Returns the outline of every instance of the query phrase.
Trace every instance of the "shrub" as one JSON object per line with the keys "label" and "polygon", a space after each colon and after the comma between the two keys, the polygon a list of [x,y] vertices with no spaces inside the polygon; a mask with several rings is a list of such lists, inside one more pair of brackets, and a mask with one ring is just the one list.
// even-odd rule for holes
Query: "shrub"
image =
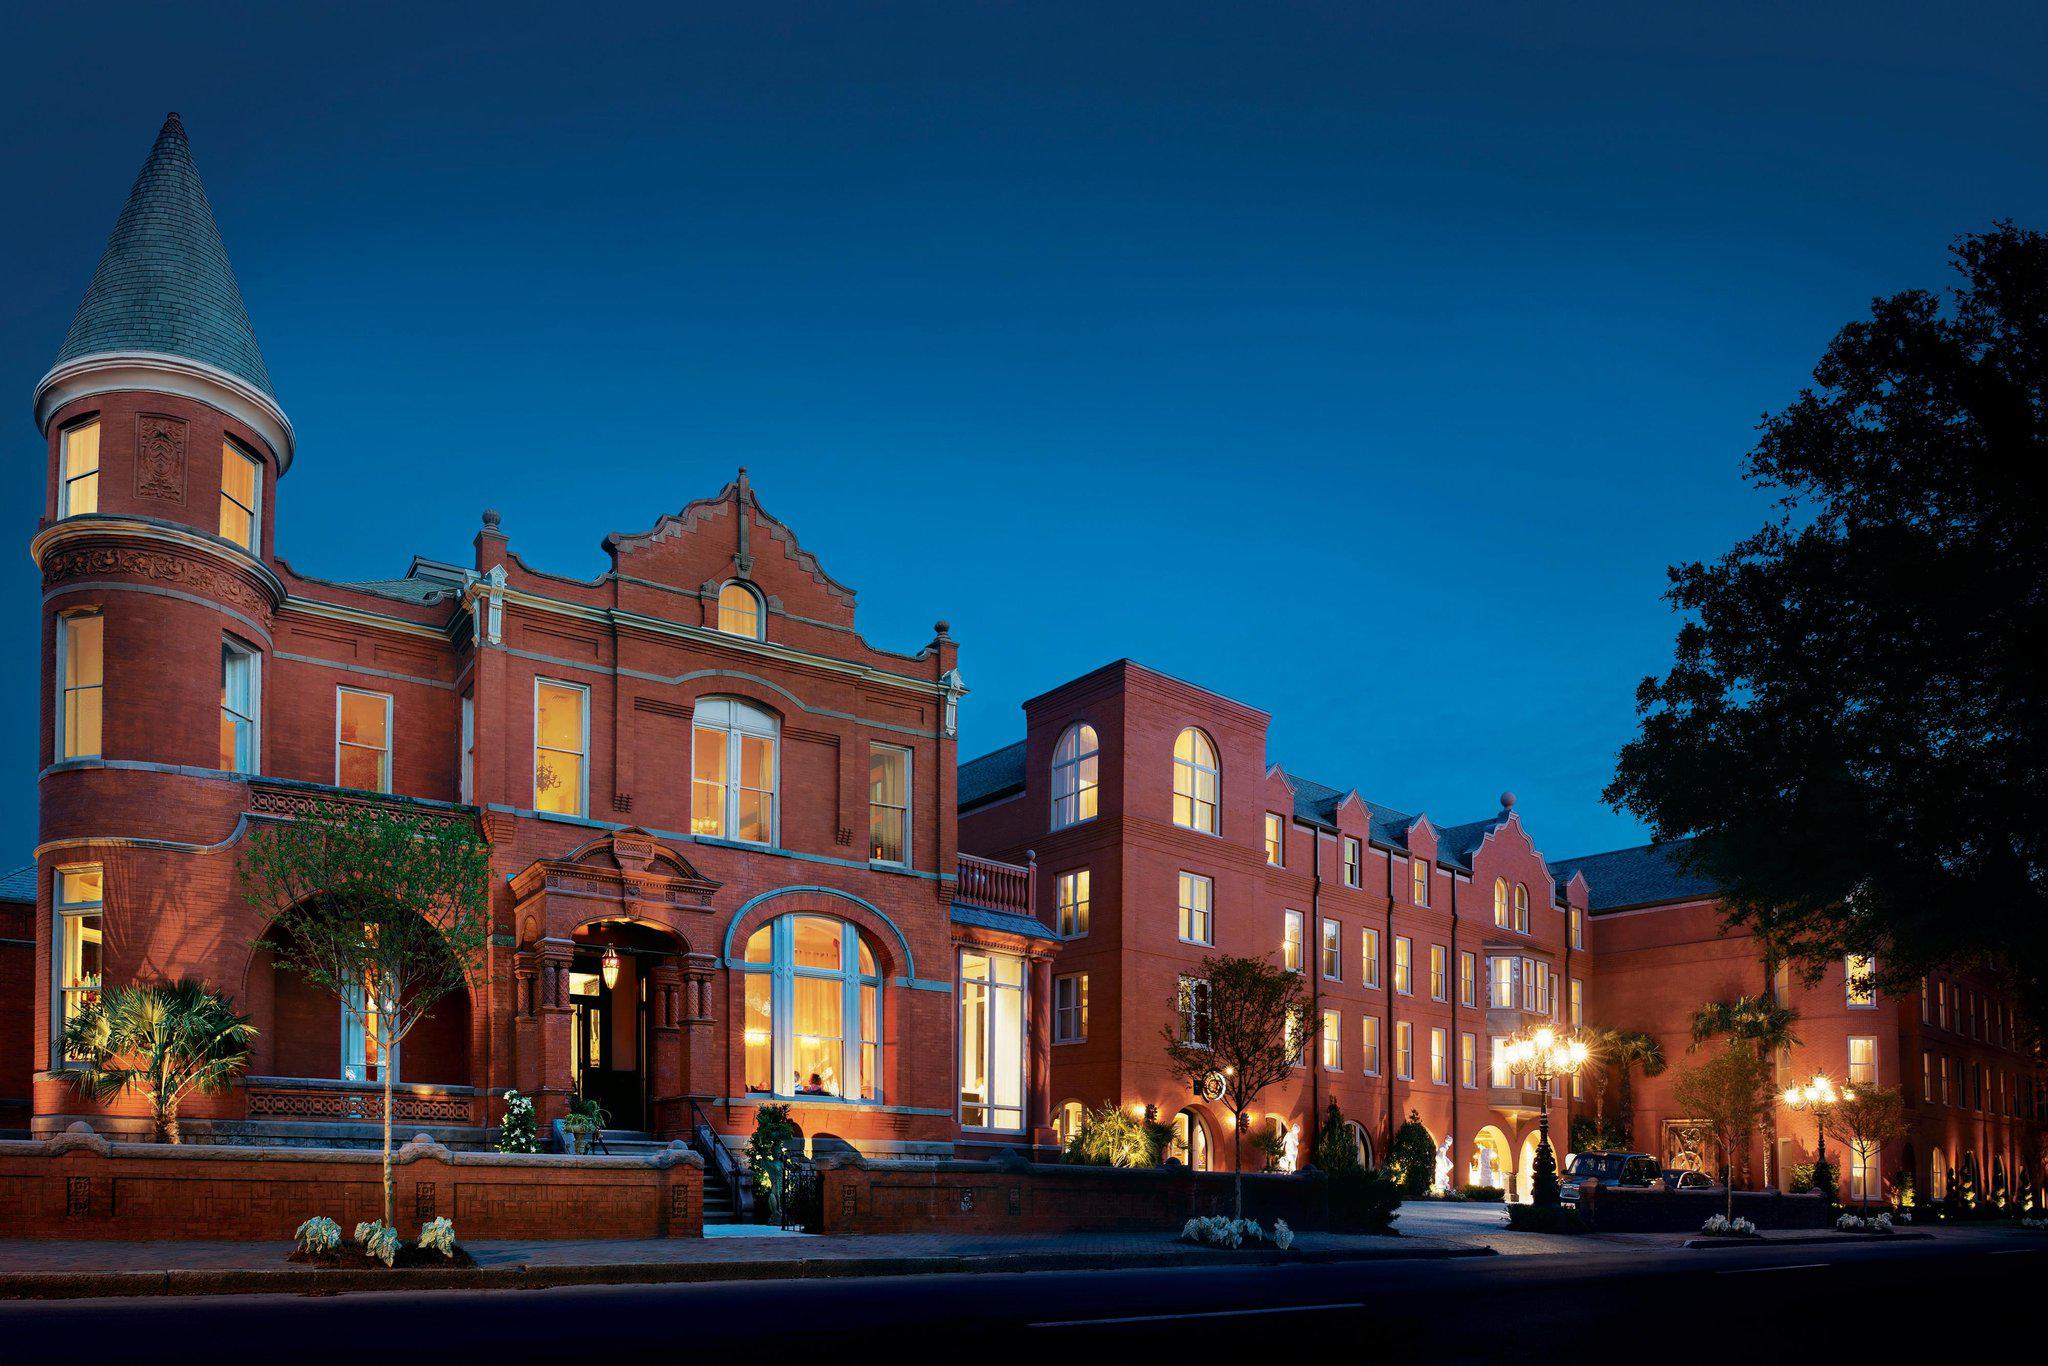
{"label": "shrub", "polygon": [[[777,1178],[784,1164],[784,1145],[793,1141],[801,1145],[802,1131],[792,1118],[788,1104],[764,1104],[757,1109],[755,1129],[747,1144],[748,1166],[756,1195],[767,1198],[770,1207],[777,1188]],[[779,1217],[780,1211],[768,1207],[767,1211]]]}
{"label": "shrub", "polygon": [[514,1091],[508,1091],[505,1098],[506,1112],[499,1128],[496,1150],[503,1153],[535,1153],[540,1151],[540,1146],[533,1099]]}
{"label": "shrub", "polygon": [[1839,1231],[1889,1235],[1893,1230],[1893,1216],[1886,1212],[1868,1218],[1851,1213],[1845,1213],[1838,1217],[1835,1225]]}
{"label": "shrub", "polygon": [[1585,1231],[1585,1225],[1576,1211],[1564,1206],[1545,1206],[1513,1204],[1506,1206],[1504,1227],[1517,1231],[1558,1234],[1577,1234]]}
{"label": "shrub", "polygon": [[1505,1198],[1505,1190],[1499,1187],[1480,1185],[1466,1185],[1459,1188],[1457,1193],[1460,1198],[1473,1201],[1486,1202],[1503,1202]]}
{"label": "shrub", "polygon": [[1713,1236],[1742,1237],[1759,1237],[1757,1229],[1753,1222],[1743,1217],[1729,1217],[1717,1214],[1708,1218],[1702,1225],[1702,1232]]}
{"label": "shrub", "polygon": [[1331,1175],[1364,1170],[1357,1147],[1340,1108],[1333,1100],[1327,1106],[1313,1155],[1314,1166]]}
{"label": "shrub", "polygon": [[1277,1171],[1283,1168],[1286,1152],[1285,1141],[1277,1131],[1267,1126],[1251,1130],[1247,1135],[1246,1145],[1253,1160],[1265,1171]]}
{"label": "shrub", "polygon": [[452,1221],[445,1217],[438,1217],[428,1221],[422,1228],[417,1245],[422,1249],[440,1252],[443,1256],[452,1259],[455,1254],[455,1236]]}
{"label": "shrub", "polygon": [[1815,1189],[1813,1179],[1814,1163],[1801,1163],[1792,1165],[1789,1169],[1788,1194],[1809,1194]]}
{"label": "shrub", "polygon": [[2042,1231],[2048,1231],[2048,1216],[2029,1216],[2020,1218],[2018,1222],[2019,1227],[2031,1230]]}
{"label": "shrub", "polygon": [[379,1221],[358,1222],[354,1232],[354,1241],[362,1245],[366,1253],[390,1267],[394,1265],[399,1249],[399,1237],[396,1230]]}
{"label": "shrub", "polygon": [[1839,1203],[1838,1196],[1838,1180],[1835,1168],[1831,1163],[1815,1162],[1811,1172],[1811,1189],[1820,1192],[1831,1205]]}
{"label": "shrub", "polygon": [[1410,1199],[1420,1198],[1427,1194],[1435,1175],[1437,1148],[1419,1119],[1419,1114],[1412,1109],[1407,1121],[1397,1131],[1389,1150],[1388,1170],[1398,1184],[1403,1196]]}
{"label": "shrub", "polygon": [[1063,1154],[1063,1160],[1070,1163],[1135,1168],[1158,1166],[1171,1127],[1147,1123],[1123,1108],[1111,1106],[1084,1112],[1074,1135]]}
{"label": "shrub", "polygon": [[1400,1188],[1388,1173],[1360,1167],[1331,1175],[1328,1188],[1331,1225],[1334,1230],[1348,1232],[1377,1232],[1389,1229],[1402,1202]]}
{"label": "shrub", "polygon": [[[1181,1236],[1182,1241],[1203,1245],[1236,1249],[1247,1243],[1260,1243],[1268,1241],[1268,1236],[1262,1226],[1254,1220],[1219,1216],[1191,1218],[1185,1223]],[[1287,1227],[1283,1224],[1276,1225],[1276,1232]],[[1288,1243],[1292,1242],[1292,1232],[1288,1231]]]}
{"label": "shrub", "polygon": [[302,1223],[295,1232],[295,1241],[299,1251],[310,1254],[323,1254],[335,1252],[342,1243],[341,1231],[336,1221],[317,1215]]}

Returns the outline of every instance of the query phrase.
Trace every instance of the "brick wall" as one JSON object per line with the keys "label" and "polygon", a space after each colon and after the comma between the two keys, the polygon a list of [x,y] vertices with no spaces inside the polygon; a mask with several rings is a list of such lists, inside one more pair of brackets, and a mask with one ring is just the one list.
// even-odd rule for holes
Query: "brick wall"
{"label": "brick wall", "polygon": [[[332,1218],[347,1232],[360,1220],[382,1218],[380,1155],[374,1152],[304,1149],[257,1150],[114,1143],[77,1131],[36,1142],[0,1142],[0,1231],[20,1237],[139,1240],[168,1238],[289,1239],[300,1222],[317,1214]],[[652,1157],[566,1157],[458,1154],[417,1139],[400,1150],[394,1168],[394,1219],[408,1237],[428,1218],[450,1217],[461,1240],[692,1237],[702,1234],[702,1168],[697,1154],[677,1149]]]}
{"label": "brick wall", "polygon": [[[1579,1205],[1580,1215],[1601,1232],[1663,1231],[1678,1232],[1698,1230],[1708,1217],[1728,1212],[1727,1195],[1717,1192],[1654,1192],[1618,1189],[1598,1189],[1582,1195]],[[1736,1191],[1733,1212],[1762,1229],[1816,1229],[1832,1226],[1834,1214],[1819,1195],[1783,1195],[1776,1192]]]}

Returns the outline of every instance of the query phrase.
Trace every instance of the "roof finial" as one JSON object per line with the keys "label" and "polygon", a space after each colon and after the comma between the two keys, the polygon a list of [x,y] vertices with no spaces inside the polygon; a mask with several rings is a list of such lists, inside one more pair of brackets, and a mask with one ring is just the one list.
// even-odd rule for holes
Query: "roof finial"
{"label": "roof finial", "polygon": [[1501,795],[1500,800],[1503,812],[1511,811],[1516,802],[1516,795],[1511,791],[1504,791]]}
{"label": "roof finial", "polygon": [[495,509],[485,509],[482,514],[482,522],[484,527],[488,529],[495,529],[499,527],[501,522],[501,514]]}

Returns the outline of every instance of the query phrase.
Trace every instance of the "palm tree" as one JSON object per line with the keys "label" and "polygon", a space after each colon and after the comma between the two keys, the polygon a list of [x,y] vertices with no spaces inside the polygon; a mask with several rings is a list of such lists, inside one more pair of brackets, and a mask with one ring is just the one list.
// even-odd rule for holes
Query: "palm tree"
{"label": "palm tree", "polygon": [[1641,1031],[1612,1030],[1603,1032],[1601,1047],[1617,1074],[1617,1106],[1620,1130],[1631,1145],[1636,1145],[1633,1128],[1633,1074],[1638,1067],[1645,1078],[1654,1077],[1665,1071],[1666,1061],[1661,1043],[1655,1036]]}
{"label": "palm tree", "polygon": [[[1695,1013],[1692,1022],[1692,1050],[1719,1036],[1751,1045],[1767,1076],[1775,1075],[1775,1060],[1781,1052],[1801,1042],[1791,1029],[1799,1019],[1799,1012],[1770,995],[1754,996],[1742,995],[1732,1001],[1704,1003]],[[1774,1104],[1763,1113],[1764,1141],[1764,1186],[1773,1186],[1772,1169],[1777,1142]],[[1743,1162],[1745,1183],[1748,1179],[1746,1153]]]}
{"label": "palm tree", "polygon": [[173,985],[134,984],[106,989],[65,1023],[62,1048],[65,1057],[83,1063],[66,1074],[82,1095],[100,1101],[130,1088],[142,1094],[151,1109],[154,1141],[180,1144],[179,1105],[192,1090],[213,1094],[225,1091],[250,1060],[249,1043],[258,1031],[247,1017],[234,1014],[230,1001],[189,978]]}

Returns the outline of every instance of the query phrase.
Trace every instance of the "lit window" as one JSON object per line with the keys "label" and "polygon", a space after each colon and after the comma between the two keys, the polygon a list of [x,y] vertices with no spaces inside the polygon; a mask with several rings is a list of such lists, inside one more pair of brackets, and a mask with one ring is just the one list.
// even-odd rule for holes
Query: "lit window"
{"label": "lit window", "polygon": [[760,600],[751,588],[739,582],[728,582],[720,588],[718,599],[718,629],[722,632],[754,639],[762,639],[764,615]]}
{"label": "lit window", "polygon": [[461,733],[460,737],[461,763],[459,783],[459,800],[466,803],[473,802],[475,781],[474,766],[475,730],[474,696],[466,693],[461,699],[460,716]]}
{"label": "lit window", "polygon": [[1510,927],[1507,886],[1504,880],[1497,878],[1493,890],[1493,910],[1496,927],[1505,929]]}
{"label": "lit window", "polygon": [[1569,912],[1569,946],[1575,950],[1580,950],[1584,949],[1583,934],[1583,911],[1578,908],[1571,908]]}
{"label": "lit window", "polygon": [[1069,1043],[1086,1041],[1088,1026],[1088,976],[1084,973],[1057,976],[1054,981],[1054,1043]]}
{"label": "lit window", "polygon": [[1291,1067],[1305,1066],[1304,1051],[1304,1032],[1305,1010],[1298,1006],[1289,1009],[1284,1019],[1284,1043],[1286,1056]]}
{"label": "lit window", "polygon": [[1497,1037],[1489,1039],[1489,1085],[1496,1088],[1512,1088],[1515,1081],[1513,1069],[1506,1051],[1506,1040]]}
{"label": "lit window", "polygon": [[260,524],[259,514],[261,482],[261,465],[256,459],[231,441],[226,441],[222,451],[222,490],[219,520],[219,535],[252,553],[257,553]]}
{"label": "lit window", "polygon": [[1584,1023],[1584,984],[1582,979],[1572,978],[1569,985],[1569,1022],[1574,1029],[1582,1028]]}
{"label": "lit window", "polygon": [[1362,1069],[1366,1075],[1377,1075],[1381,1072],[1379,1021],[1377,1017],[1368,1015],[1361,1017],[1361,1039]]}
{"label": "lit window", "polygon": [[1058,1142],[1064,1147],[1079,1135],[1084,1109],[1079,1100],[1067,1100],[1056,1107],[1053,1113],[1053,1125]]}
{"label": "lit window", "polygon": [[1207,1047],[1211,1038],[1211,1013],[1210,986],[1207,980],[1183,976],[1179,978],[1177,996],[1182,1042]]}
{"label": "lit window", "polygon": [[792,914],[771,921],[750,934],[742,960],[745,983],[743,1036],[745,1083],[750,1094],[880,1100],[882,1045],[881,977],[875,955],[852,923],[816,914]]}
{"label": "lit window", "polygon": [[1264,818],[1264,843],[1266,860],[1269,866],[1284,866],[1284,824],[1281,816],[1268,812]]}
{"label": "lit window", "polygon": [[1400,1021],[1395,1024],[1396,1036],[1397,1067],[1396,1076],[1400,1079],[1413,1079],[1413,1027],[1410,1022]]}
{"label": "lit window", "polygon": [[870,858],[875,861],[901,865],[908,865],[910,826],[909,793],[911,752],[896,746],[870,744]]}
{"label": "lit window", "polygon": [[1847,1042],[1848,1064],[1848,1082],[1852,1085],[1873,1086],[1877,1083],[1875,1037],[1850,1037]]}
{"label": "lit window", "polygon": [[1202,731],[1191,727],[1180,732],[1174,745],[1173,818],[1176,825],[1213,834],[1218,832],[1220,774],[1214,745]]}
{"label": "lit window", "polygon": [[1059,934],[1064,938],[1078,938],[1087,935],[1089,928],[1090,902],[1090,870],[1078,869],[1059,875],[1055,881],[1056,920]]}
{"label": "lit window", "polygon": [[587,781],[585,757],[588,745],[587,708],[588,690],[581,686],[537,678],[535,688],[535,759],[534,806],[537,811],[580,817],[585,813]]}
{"label": "lit window", "polygon": [[1515,927],[1519,932],[1528,933],[1530,929],[1529,895],[1526,885],[1517,883],[1514,890]]}
{"label": "lit window", "polygon": [[1341,953],[1342,931],[1341,922],[1325,918],[1320,924],[1320,971],[1325,978],[1332,980],[1341,980]]}
{"label": "lit window", "polygon": [[1284,913],[1283,930],[1283,966],[1287,971],[1300,972],[1303,968],[1303,947],[1304,926],[1302,912],[1287,909]]}
{"label": "lit window", "polygon": [[1876,1006],[1875,959],[1864,955],[1850,954],[1845,960],[1845,983],[1847,1004],[1852,1007],[1872,1007]]}
{"label": "lit window", "polygon": [[1212,943],[1212,908],[1213,888],[1212,879],[1183,871],[1178,878],[1178,934],[1183,941],[1205,944]]}
{"label": "lit window", "polygon": [[1930,1052],[1923,1051],[1920,1098],[1923,1104],[1932,1104],[1934,1100],[1932,1056]]}
{"label": "lit window", "polygon": [[1394,943],[1393,989],[1400,994],[1412,994],[1412,941],[1406,936],[1396,936]]}
{"label": "lit window", "polygon": [[61,474],[57,515],[59,519],[98,512],[99,456],[99,425],[96,419],[64,429],[61,438]]}
{"label": "lit window", "polygon": [[1362,968],[1361,985],[1376,990],[1380,985],[1380,959],[1379,934],[1377,930],[1367,928],[1362,931]]}
{"label": "lit window", "polygon": [[1341,1013],[1336,1010],[1324,1010],[1321,1014],[1321,1059],[1323,1068],[1328,1071],[1342,1071],[1342,1044]]}
{"label": "lit window", "polygon": [[1466,1088],[1476,1088],[1477,1082],[1476,1057],[1476,1036],[1470,1032],[1462,1032],[1460,1036],[1460,1085]]}
{"label": "lit window", "polygon": [[353,984],[341,997],[341,1078],[346,1081],[367,1082],[384,1080],[382,1069],[388,1061],[393,1082],[398,1079],[400,1063],[397,1046],[385,1049],[381,1041],[389,1035],[385,1026],[386,1012],[379,1009],[372,981],[367,977],[361,983]]}
{"label": "lit window", "polygon": [[1342,839],[1342,874],[1344,886],[1358,888],[1361,884],[1361,843],[1357,838],[1347,836]]}
{"label": "lit window", "polygon": [[1429,891],[1430,877],[1428,860],[1421,857],[1413,857],[1411,861],[1411,899],[1416,906],[1425,907],[1429,904]]}
{"label": "lit window", "polygon": [[759,844],[773,844],[775,834],[778,723],[772,715],[737,698],[708,697],[699,700],[693,709],[692,834]]}
{"label": "lit window", "polygon": [[1087,723],[1071,726],[1062,736],[1055,750],[1052,768],[1053,807],[1052,828],[1056,830],[1096,817],[1098,807],[1099,749],[1096,731]]}
{"label": "lit window", "polygon": [[[100,864],[56,869],[53,901],[58,925],[57,942],[62,946],[59,970],[59,1007],[56,1013],[56,1026],[60,1041],[64,1026],[89,1004],[98,1000],[102,984],[103,908],[104,874]],[[56,1051],[62,1054],[61,1042]]]}
{"label": "lit window", "polygon": [[1448,1039],[1447,1030],[1442,1027],[1432,1027],[1430,1035],[1430,1079],[1433,1084],[1443,1085],[1448,1083]]}
{"label": "lit window", "polygon": [[1519,959],[1512,957],[1492,957],[1488,959],[1491,982],[1490,1006],[1494,1008],[1511,1008],[1516,1007],[1519,987]]}
{"label": "lit window", "polygon": [[337,691],[336,783],[343,787],[372,792],[391,791],[391,729],[392,699],[385,694],[340,687]]}
{"label": "lit window", "polygon": [[96,757],[102,753],[103,657],[104,621],[98,613],[80,613],[61,617],[58,622],[58,674],[60,681],[57,758],[64,759]]}
{"label": "lit window", "polygon": [[222,646],[222,694],[219,757],[219,767],[225,772],[256,773],[259,765],[258,720],[260,712],[260,655],[255,649],[231,638],[224,638]]}
{"label": "lit window", "polygon": [[1849,1167],[1849,1198],[1859,1201],[1874,1201],[1880,1197],[1876,1158],[1877,1154],[1861,1143],[1850,1142],[1851,1155]]}
{"label": "lit window", "polygon": [[1431,998],[1438,1001],[1447,1000],[1448,994],[1447,961],[1446,949],[1440,945],[1430,945],[1430,990]]}
{"label": "lit window", "polygon": [[1476,1005],[1476,957],[1472,951],[1460,951],[1460,983],[1459,996],[1460,1004],[1468,1007]]}

